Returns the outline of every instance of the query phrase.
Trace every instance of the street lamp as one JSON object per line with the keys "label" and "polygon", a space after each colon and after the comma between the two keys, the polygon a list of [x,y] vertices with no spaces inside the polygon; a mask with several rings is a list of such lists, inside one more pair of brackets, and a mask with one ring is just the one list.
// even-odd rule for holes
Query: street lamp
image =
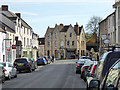
{"label": "street lamp", "polygon": [[65,60],[66,58],[66,32],[65,34]]}

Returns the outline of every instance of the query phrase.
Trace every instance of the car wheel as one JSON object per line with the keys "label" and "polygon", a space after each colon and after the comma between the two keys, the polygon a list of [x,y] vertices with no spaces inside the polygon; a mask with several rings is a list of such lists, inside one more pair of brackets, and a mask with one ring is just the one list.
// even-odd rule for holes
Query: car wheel
{"label": "car wheel", "polygon": [[3,84],[5,81],[5,76],[3,76],[2,81]]}
{"label": "car wheel", "polygon": [[29,72],[32,72],[32,69],[30,67]]}
{"label": "car wheel", "polygon": [[8,75],[8,80],[12,79],[11,78],[11,75]]}
{"label": "car wheel", "polygon": [[13,77],[16,78],[17,78],[17,74]]}
{"label": "car wheel", "polygon": [[83,74],[81,72],[81,79],[83,79]]}

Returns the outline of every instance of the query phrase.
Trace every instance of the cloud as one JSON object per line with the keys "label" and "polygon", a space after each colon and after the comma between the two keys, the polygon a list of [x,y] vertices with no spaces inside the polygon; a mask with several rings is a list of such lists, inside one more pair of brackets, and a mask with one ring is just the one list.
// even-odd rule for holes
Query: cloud
{"label": "cloud", "polygon": [[12,12],[17,13],[15,12],[23,14],[25,15],[34,16],[38,16],[38,14],[36,13],[23,11],[14,11]]}
{"label": "cloud", "polygon": [[2,2],[21,2],[25,3],[25,2],[38,3],[74,3],[87,2],[115,2],[115,0],[2,0]]}
{"label": "cloud", "polygon": [[26,15],[37,16],[39,15],[36,13],[28,12],[22,11],[21,13]]}

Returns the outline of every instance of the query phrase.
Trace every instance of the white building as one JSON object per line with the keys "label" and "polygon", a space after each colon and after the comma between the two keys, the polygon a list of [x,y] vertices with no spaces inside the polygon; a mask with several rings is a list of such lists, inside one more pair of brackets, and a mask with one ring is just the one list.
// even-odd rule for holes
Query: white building
{"label": "white building", "polygon": [[16,58],[23,57],[31,57],[29,58],[33,57],[32,41],[32,32],[33,32],[31,27],[21,18],[21,14],[19,13],[14,13],[8,10],[8,6],[6,5],[2,5],[2,13],[8,18],[16,25],[14,25],[15,31],[14,35],[13,37],[14,41],[13,45],[16,45]]}
{"label": "white building", "polygon": [[38,40],[39,36],[35,33],[33,31],[32,38],[32,43],[33,47],[32,45],[33,49],[33,57],[35,60],[36,62],[38,55],[38,42],[39,44]]}

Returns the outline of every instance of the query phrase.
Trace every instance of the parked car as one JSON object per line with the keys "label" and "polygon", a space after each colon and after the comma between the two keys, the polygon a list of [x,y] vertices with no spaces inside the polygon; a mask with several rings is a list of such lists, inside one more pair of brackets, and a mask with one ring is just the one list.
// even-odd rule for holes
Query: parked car
{"label": "parked car", "polygon": [[84,78],[88,86],[88,81],[89,83],[91,79],[92,80],[95,76],[95,71],[97,67],[98,62],[96,60],[93,65],[90,67],[88,69],[85,73],[85,78]]}
{"label": "parked car", "polygon": [[26,71],[33,72],[31,71],[36,69],[35,68],[31,59],[29,58],[24,58],[26,57],[22,58],[19,58],[15,59],[14,64],[13,64],[17,69],[17,71],[21,72],[22,71]]}
{"label": "parked car", "polygon": [[85,72],[88,68],[90,66],[95,62],[91,61],[86,61],[85,63],[81,68],[81,79],[85,79]]}
{"label": "parked car", "polygon": [[37,65],[41,65],[42,64],[46,65],[47,64],[47,60],[43,57],[39,57],[37,61]]}
{"label": "parked car", "polygon": [[81,56],[78,61],[77,63],[76,61],[76,73],[81,73],[81,68],[84,64],[86,61],[91,61],[92,59],[90,57],[86,56]]}
{"label": "parked car", "polygon": [[5,74],[4,67],[1,63],[0,66],[0,82],[4,83],[5,81]]}
{"label": "parked car", "polygon": [[88,89],[90,85],[90,83],[92,80],[96,80],[96,79],[100,81],[100,83],[101,83],[107,74],[112,65],[116,63],[115,62],[120,58],[120,51],[117,51],[114,50],[107,52],[103,54],[99,62],[98,63],[97,68],[95,72],[95,77],[89,82],[88,83]]}
{"label": "parked car", "polygon": [[33,64],[32,64],[35,69],[32,70],[34,70],[38,68],[37,62],[32,58],[31,59],[31,60]]}
{"label": "parked car", "polygon": [[120,59],[118,59],[109,69],[107,73],[104,77],[102,81],[101,81],[97,79],[92,79],[90,82],[88,89],[91,90],[95,90],[93,89],[98,90],[120,90]]}
{"label": "parked car", "polygon": [[13,77],[16,78],[17,76],[17,69],[9,62],[1,62],[0,64],[2,64],[4,66],[5,78],[8,78],[9,80]]}

